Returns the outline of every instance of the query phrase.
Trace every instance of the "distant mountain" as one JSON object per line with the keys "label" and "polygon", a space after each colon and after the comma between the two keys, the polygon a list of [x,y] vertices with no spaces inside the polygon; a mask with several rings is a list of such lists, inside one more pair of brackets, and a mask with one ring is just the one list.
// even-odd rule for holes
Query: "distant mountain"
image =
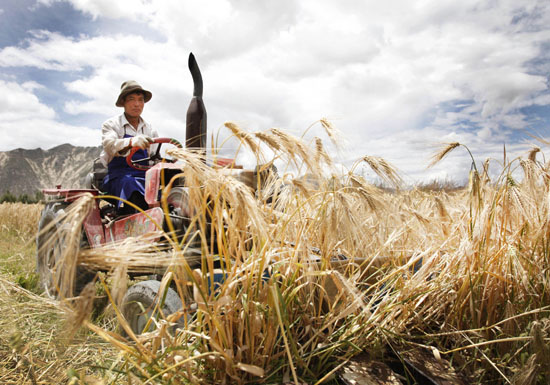
{"label": "distant mountain", "polygon": [[93,162],[99,155],[102,147],[79,147],[68,144],[63,144],[48,150],[37,149],[29,150],[20,148],[10,151],[0,152],[0,195],[8,191],[17,196],[24,194],[33,195],[38,191],[45,188],[53,188],[57,185],[67,188],[83,187],[85,176],[91,171]]}

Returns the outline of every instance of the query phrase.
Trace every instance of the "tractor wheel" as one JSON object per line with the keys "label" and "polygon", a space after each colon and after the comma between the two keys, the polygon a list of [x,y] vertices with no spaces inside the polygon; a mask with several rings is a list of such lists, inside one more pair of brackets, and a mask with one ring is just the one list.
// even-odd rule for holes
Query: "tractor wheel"
{"label": "tractor wheel", "polygon": [[[122,312],[132,331],[137,335],[156,329],[153,321],[146,331],[145,326],[153,314],[153,312],[160,299],[162,300],[163,293],[159,293],[160,289],[160,281],[154,280],[148,280],[139,282],[129,288],[124,297],[122,303]],[[164,317],[182,309],[182,302],[176,291],[168,287],[161,308]],[[159,315],[159,311],[155,311],[155,318]]]}
{"label": "tractor wheel", "polygon": [[[48,202],[42,212],[38,227],[37,244],[37,251],[36,270],[39,276],[40,284],[49,298],[56,299],[58,296],[58,287],[54,279],[56,267],[63,253],[63,244],[59,239],[51,238],[59,231],[63,231],[63,224],[59,223],[59,219],[64,213],[69,204],[65,202]],[[96,275],[80,267],[77,267],[76,277],[74,290],[75,294],[79,294],[86,284],[92,280]],[[88,246],[87,238],[83,232],[80,244],[81,248]]]}

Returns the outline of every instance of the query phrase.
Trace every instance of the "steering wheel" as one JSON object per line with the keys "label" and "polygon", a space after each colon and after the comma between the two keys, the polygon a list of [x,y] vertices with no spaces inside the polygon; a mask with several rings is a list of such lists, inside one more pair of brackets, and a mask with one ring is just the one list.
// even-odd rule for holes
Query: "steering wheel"
{"label": "steering wheel", "polygon": [[157,148],[154,154],[150,154],[148,157],[136,160],[132,160],[133,155],[141,148],[137,147],[132,147],[129,154],[126,157],[126,161],[129,166],[134,169],[139,170],[145,171],[153,166],[139,164],[140,162],[154,160],[170,162],[174,162],[174,160],[163,158],[160,155],[160,150],[163,143],[171,144],[179,148],[183,148],[182,144],[178,140],[171,138],[153,138],[153,142],[150,144],[158,144]]}

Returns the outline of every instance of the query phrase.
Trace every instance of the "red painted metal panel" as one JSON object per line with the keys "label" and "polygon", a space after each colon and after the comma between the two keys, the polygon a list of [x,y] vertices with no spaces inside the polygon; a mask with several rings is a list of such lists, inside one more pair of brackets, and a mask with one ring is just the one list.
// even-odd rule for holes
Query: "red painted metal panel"
{"label": "red painted metal panel", "polygon": [[160,172],[161,168],[159,163],[151,168],[146,172],[145,183],[145,200],[149,205],[153,205],[157,202],[158,192],[160,184]]}
{"label": "red painted metal panel", "polygon": [[90,213],[86,218],[83,224],[89,243],[91,248],[95,248],[105,243],[105,239],[104,228],[101,220],[99,206],[99,201],[95,200],[93,209]]}
{"label": "red painted metal panel", "polygon": [[[147,210],[146,212],[161,228],[159,228],[143,213],[138,213],[116,221],[111,225],[112,234],[108,234],[106,238],[109,240],[113,237],[115,241],[120,241],[130,237],[134,237],[158,230],[162,230],[162,226],[164,216],[161,208],[158,207]],[[109,229],[106,231],[110,233]]]}
{"label": "red painted metal panel", "polygon": [[[161,173],[163,169],[171,169],[182,170],[182,163],[159,163],[149,169],[146,173],[145,182],[145,199],[149,206],[159,206],[158,197],[158,192],[160,188],[161,178]],[[167,183],[170,181],[166,180],[163,182]]]}

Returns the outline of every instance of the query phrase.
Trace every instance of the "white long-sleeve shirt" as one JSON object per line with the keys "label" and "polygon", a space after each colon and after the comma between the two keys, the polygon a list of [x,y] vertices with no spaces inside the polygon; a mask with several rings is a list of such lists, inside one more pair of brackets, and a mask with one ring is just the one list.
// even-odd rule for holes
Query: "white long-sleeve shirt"
{"label": "white long-sleeve shirt", "polygon": [[[102,124],[102,141],[103,149],[100,155],[101,161],[106,167],[115,156],[124,156],[128,154],[128,150],[123,153],[119,152],[130,145],[131,138],[124,138],[125,134],[135,136],[139,134],[143,134],[154,138],[158,137],[158,133],[153,129],[151,125],[146,122],[140,116],[140,118],[137,130],[130,124],[124,114],[110,118]],[[156,146],[157,145],[152,145],[149,150],[154,151]]]}

